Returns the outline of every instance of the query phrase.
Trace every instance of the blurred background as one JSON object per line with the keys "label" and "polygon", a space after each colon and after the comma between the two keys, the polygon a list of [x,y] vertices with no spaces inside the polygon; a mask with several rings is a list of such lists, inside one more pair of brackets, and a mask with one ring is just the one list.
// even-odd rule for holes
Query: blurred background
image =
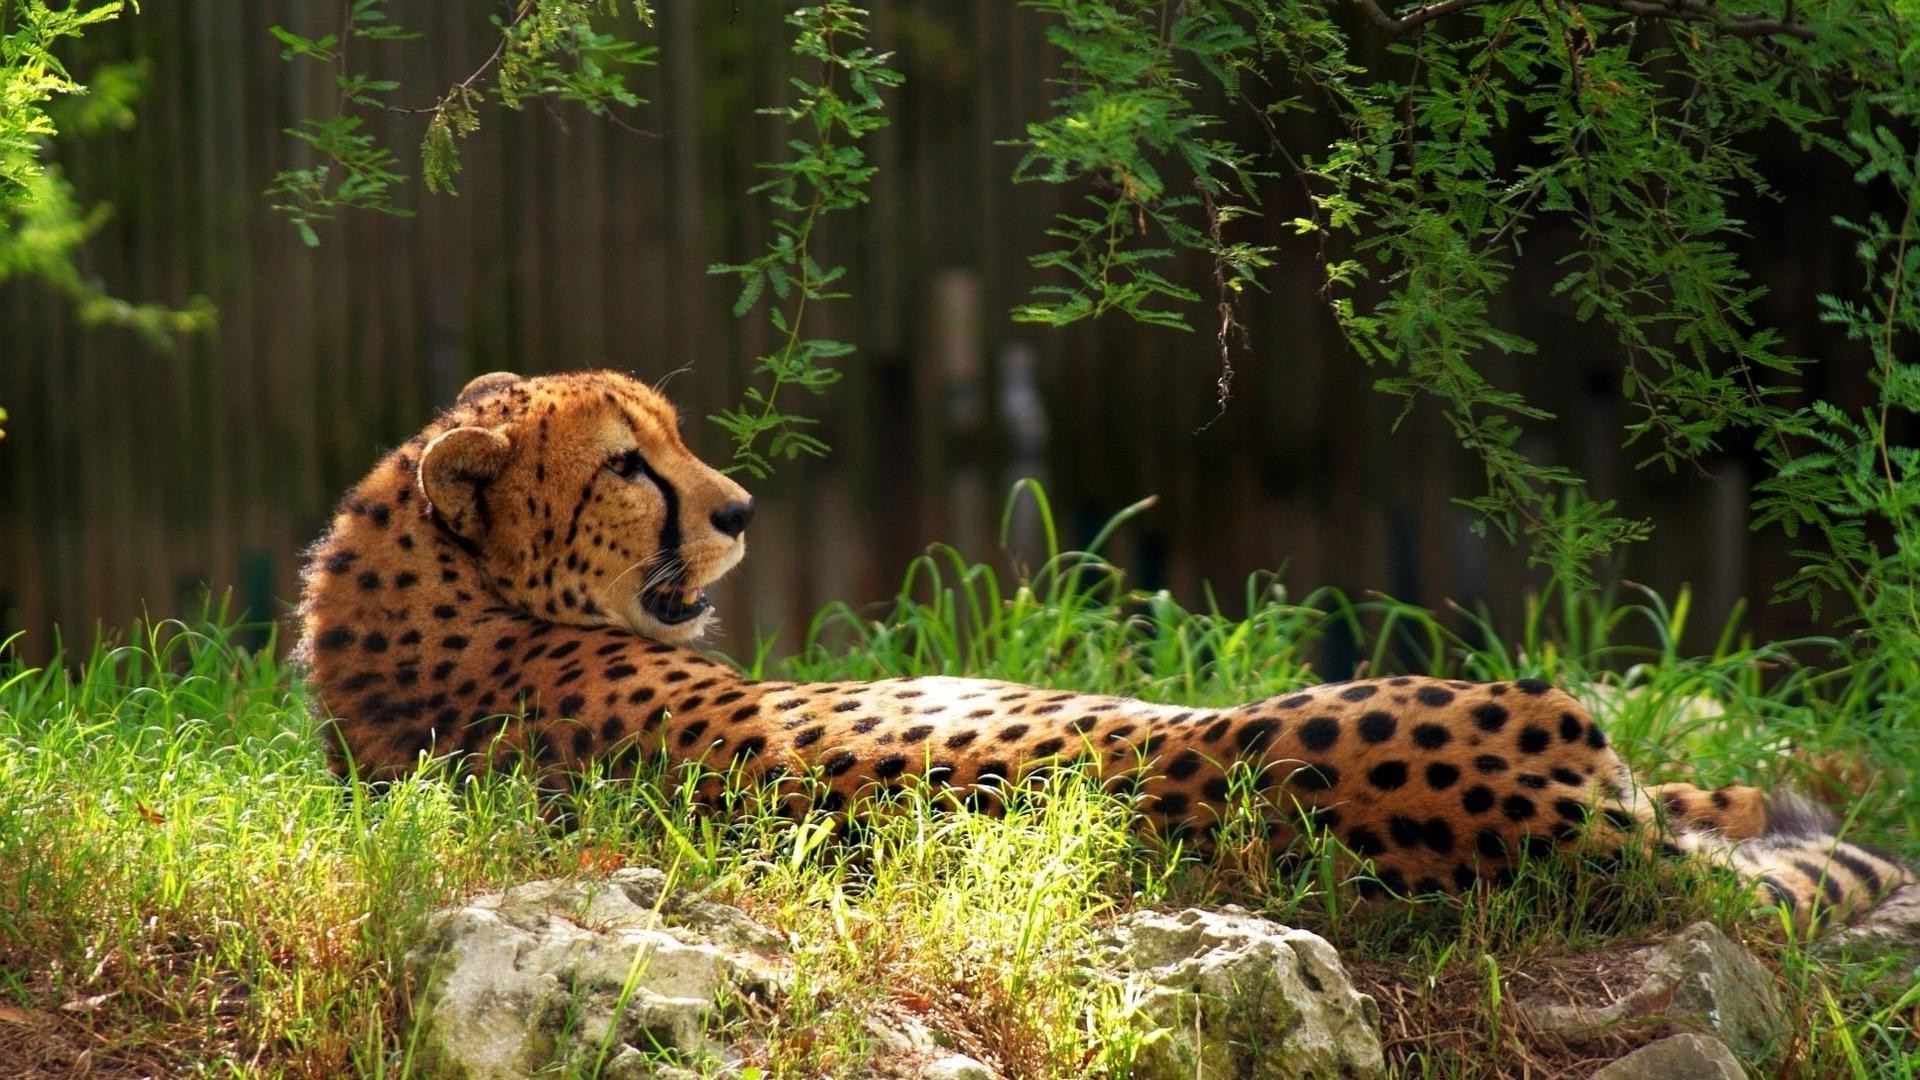
{"label": "blurred background", "polygon": [[[282,128],[332,109],[327,71],[281,61],[272,23],[317,35],[339,20],[338,3],[173,0],[90,32],[71,58],[81,81],[95,64],[138,59],[147,78],[132,130],[60,141],[60,163],[85,197],[113,204],[113,219],[88,248],[87,267],[120,296],[180,303],[204,292],[219,308],[220,329],[163,355],[124,331],[78,329],[67,305],[31,282],[0,286],[0,403],[12,414],[0,452],[0,635],[23,630],[26,656],[47,656],[58,624],[71,642],[138,616],[188,613],[211,587],[257,618],[283,618],[296,594],[301,555],[345,487],[478,373],[612,366],[664,384],[689,418],[688,443],[717,463],[730,451],[719,429],[699,418],[738,401],[754,356],[769,346],[764,312],[732,318],[733,284],[705,268],[756,254],[769,231],[754,162],[779,158],[789,132],[754,108],[788,99],[794,62],[780,3],[667,3],[643,41],[660,45],[657,66],[631,76],[646,104],[610,122],[567,108],[487,113],[464,147],[458,198],[401,190],[417,217],[350,216],[321,227],[322,247],[309,250],[261,193],[278,169],[311,163]],[[744,656],[764,634],[789,651],[825,602],[873,603],[893,595],[909,558],[944,540],[978,561],[1033,560],[1031,528],[1000,544],[1000,511],[1016,478],[1042,478],[1070,545],[1142,495],[1160,496],[1108,549],[1134,582],[1199,607],[1211,581],[1229,612],[1242,610],[1248,574],[1274,570],[1296,596],[1324,584],[1437,606],[1454,600],[1510,619],[1537,580],[1520,549],[1476,532],[1452,499],[1482,491],[1482,472],[1430,410],[1380,396],[1320,304],[1318,243],[1286,227],[1305,208],[1291,175],[1270,179],[1250,235],[1280,245],[1278,264],[1240,310],[1252,347],[1235,355],[1229,401],[1215,404],[1220,365],[1211,332],[1180,333],[1111,320],[1055,331],[1011,322],[1050,217],[1079,193],[1009,181],[1019,150],[1000,144],[1046,113],[1056,64],[1039,17],[1012,4],[923,1],[876,5],[875,36],[907,77],[868,153],[879,168],[869,207],[822,222],[823,261],[847,264],[849,299],[809,311],[810,332],[855,343],[843,383],[801,409],[820,415],[831,458],[791,463],[761,482],[748,562],[716,596],[728,621],[717,647]],[[1525,448],[1538,459],[1570,465],[1657,530],[1603,576],[1695,591],[1697,648],[1743,596],[1756,634],[1776,639],[1812,628],[1804,608],[1765,604],[1771,584],[1792,570],[1791,540],[1747,528],[1752,463],[1737,444],[1696,473],[1636,469],[1642,451],[1622,448],[1621,352],[1549,292],[1566,236],[1526,235],[1522,268],[1495,321],[1543,343],[1539,356],[1501,359],[1491,373],[1560,417],[1535,427]],[[1815,295],[1856,284],[1850,244],[1829,222],[1855,195],[1845,170],[1783,138],[1765,152],[1780,199],[1748,206],[1749,264],[1771,290],[1754,313],[1785,333],[1784,350],[1822,358],[1810,388],[1846,409],[1867,400],[1863,354],[1818,322]],[[394,17],[427,37],[367,54],[423,105],[478,64],[498,41],[481,5],[395,3]],[[390,116],[384,136],[411,168],[423,118]],[[1279,132],[1295,153],[1313,153],[1329,134],[1298,113]],[[1253,115],[1223,110],[1224,131],[1248,146],[1265,142]],[[1172,276],[1209,295],[1208,266],[1188,260]]]}

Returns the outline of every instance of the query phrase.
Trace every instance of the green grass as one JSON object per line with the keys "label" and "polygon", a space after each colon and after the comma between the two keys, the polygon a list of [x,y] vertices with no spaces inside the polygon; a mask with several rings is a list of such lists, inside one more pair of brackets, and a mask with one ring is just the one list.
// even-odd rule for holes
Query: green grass
{"label": "green grass", "polygon": [[[1577,970],[1597,951],[1707,917],[1747,942],[1780,972],[1795,1004],[1797,1040],[1777,1052],[1782,1076],[1920,1074],[1920,980],[1884,957],[1824,958],[1791,944],[1726,880],[1672,863],[1631,864],[1609,875],[1532,865],[1510,891],[1412,904],[1358,905],[1313,843],[1297,869],[1277,873],[1249,822],[1226,832],[1223,857],[1207,865],[1140,840],[1129,827],[1130,807],[1069,772],[1014,800],[1004,818],[935,810],[911,794],[851,842],[759,812],[724,820],[690,813],[684,782],[589,783],[570,801],[564,830],[524,775],[467,780],[433,767],[373,798],[328,773],[300,682],[272,654],[238,648],[235,627],[217,614],[192,623],[162,622],[39,669],[0,663],[0,1068],[18,1074],[408,1075],[417,1071],[400,1017],[399,958],[426,912],[455,898],[532,877],[599,873],[621,863],[657,865],[793,935],[796,987],[774,1014],[737,1022],[752,1065],[778,1076],[858,1075],[873,1052],[864,1020],[879,1011],[909,1012],[1016,1076],[1124,1076],[1138,1044],[1125,985],[1083,977],[1074,959],[1115,917],[1134,907],[1237,902],[1327,935],[1385,1007],[1392,1059],[1407,1076],[1496,1075],[1563,1065],[1593,1051],[1543,1045],[1512,1022],[1515,973]],[[1359,641],[1370,674],[1409,670],[1485,678],[1543,674],[1593,699],[1623,752],[1647,778],[1782,784],[1848,800],[1858,834],[1910,858],[1920,851],[1920,804],[1905,795],[1920,754],[1920,727],[1875,710],[1891,681],[1914,679],[1919,657],[1820,669],[1833,644],[1818,639],[1756,647],[1729,627],[1706,656],[1681,654],[1688,604],[1630,588],[1612,596],[1544,595],[1507,634],[1480,616],[1321,592],[1293,601],[1264,577],[1246,585],[1244,619],[1126,590],[1119,571],[1090,554],[1060,554],[1019,580],[940,548],[914,563],[892,608],[875,616],[836,606],[821,615],[792,661],[742,666],[798,679],[959,672],[1203,705],[1239,700],[1318,681],[1310,663],[1329,632]]]}

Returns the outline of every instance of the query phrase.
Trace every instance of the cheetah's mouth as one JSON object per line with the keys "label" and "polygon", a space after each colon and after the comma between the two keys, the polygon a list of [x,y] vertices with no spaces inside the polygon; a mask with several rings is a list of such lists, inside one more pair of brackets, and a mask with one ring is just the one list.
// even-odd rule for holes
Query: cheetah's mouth
{"label": "cheetah's mouth", "polygon": [[655,589],[642,595],[641,604],[646,613],[663,625],[672,626],[683,624],[711,610],[712,605],[704,589],[683,585]]}

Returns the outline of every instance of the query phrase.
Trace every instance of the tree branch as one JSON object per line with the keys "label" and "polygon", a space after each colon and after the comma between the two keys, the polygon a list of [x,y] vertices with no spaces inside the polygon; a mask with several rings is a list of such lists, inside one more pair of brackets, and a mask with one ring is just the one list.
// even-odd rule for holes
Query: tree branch
{"label": "tree branch", "polygon": [[[1671,19],[1709,24],[1719,32],[1742,38],[1761,38],[1782,35],[1805,41],[1814,40],[1813,29],[1794,21],[1753,13],[1724,12],[1708,0],[1581,0],[1583,4],[1615,10],[1640,18]],[[1397,36],[1441,17],[1488,3],[1493,0],[1438,0],[1398,15],[1390,14],[1378,0],[1351,0],[1367,21],[1382,32]]]}

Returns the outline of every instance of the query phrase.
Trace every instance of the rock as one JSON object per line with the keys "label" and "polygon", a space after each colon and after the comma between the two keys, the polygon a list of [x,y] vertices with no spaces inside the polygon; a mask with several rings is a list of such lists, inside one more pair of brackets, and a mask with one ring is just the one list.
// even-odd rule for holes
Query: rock
{"label": "rock", "polygon": [[1657,1041],[1603,1067],[1592,1074],[1591,1080],[1746,1080],[1747,1073],[1730,1048],[1718,1039],[1689,1032]]}
{"label": "rock", "polygon": [[979,1061],[962,1054],[951,1054],[928,1063],[920,1072],[921,1080],[998,1080],[998,1075]]}
{"label": "rock", "polygon": [[724,1050],[705,1036],[746,996],[771,996],[786,982],[779,956],[785,940],[733,908],[667,890],[665,874],[649,868],[620,870],[605,881],[535,881],[430,915],[422,940],[405,958],[415,991],[412,1018],[420,1028],[417,1045],[435,1074],[484,1080],[524,1077],[555,1064],[570,1067],[603,1064],[606,1077],[671,1076],[671,1064],[718,1060]]}
{"label": "rock", "polygon": [[1786,1012],[1771,973],[1746,951],[1707,922],[1697,922],[1658,945],[1636,949],[1621,957],[1620,969],[1641,971],[1628,990],[1604,1007],[1521,999],[1518,1006],[1539,1028],[1575,1042],[1594,1038],[1630,1019],[1660,1015],[1720,1037],[1741,1060],[1762,1061],[1791,1038]]}
{"label": "rock", "polygon": [[1139,987],[1138,1014],[1158,1030],[1142,1046],[1132,1074],[1143,1079],[1386,1077],[1376,1002],[1354,989],[1335,951],[1323,938],[1230,908],[1217,912],[1192,909],[1175,914],[1136,912],[1112,929],[1101,944],[1100,967]]}

